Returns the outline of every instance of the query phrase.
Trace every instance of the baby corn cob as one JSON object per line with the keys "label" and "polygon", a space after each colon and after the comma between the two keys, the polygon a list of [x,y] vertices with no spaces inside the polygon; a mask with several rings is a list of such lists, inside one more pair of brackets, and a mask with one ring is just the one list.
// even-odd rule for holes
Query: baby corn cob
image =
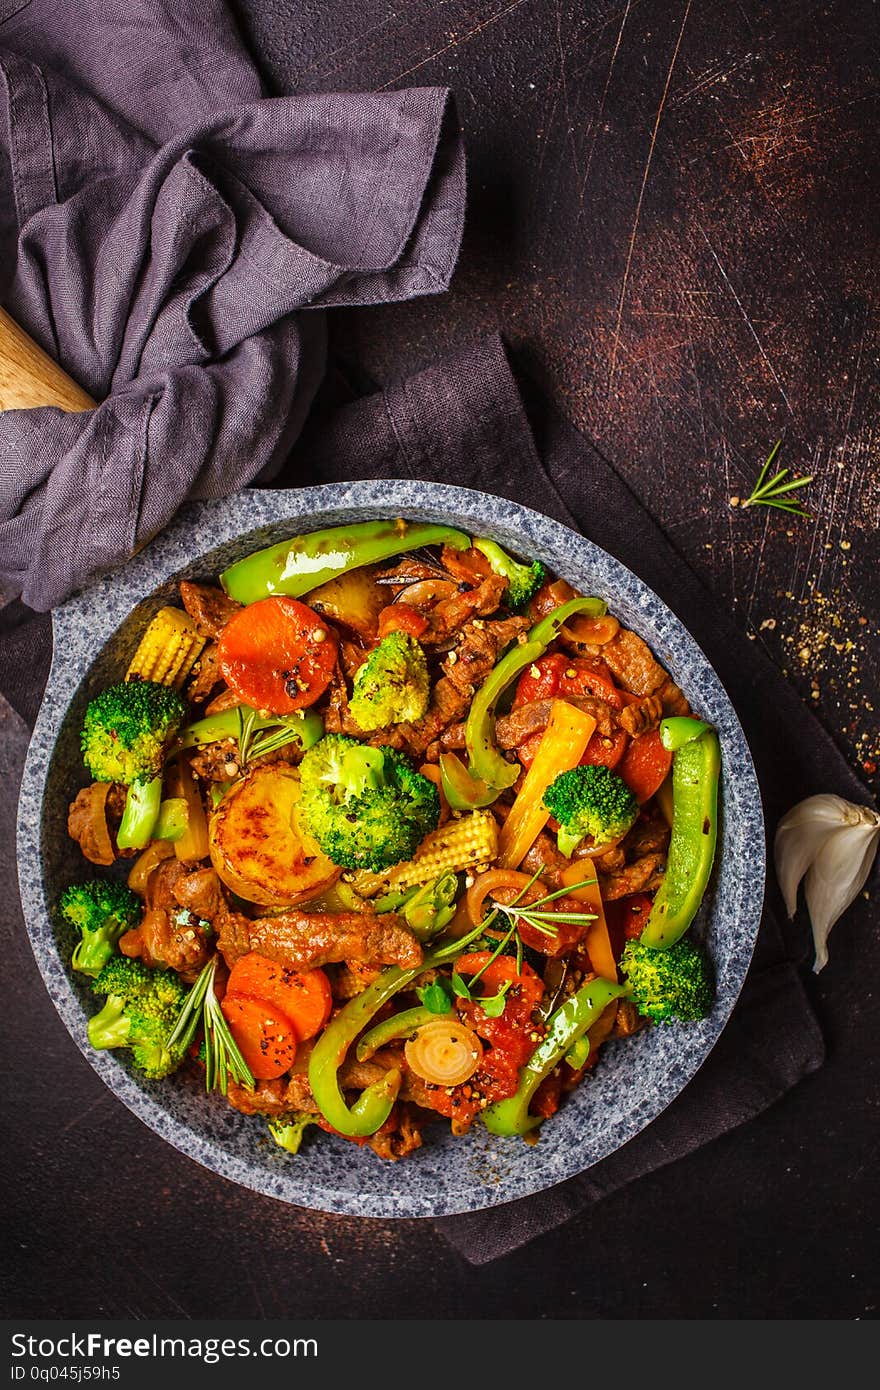
{"label": "baby corn cob", "polygon": [[169,606],[158,611],[149,624],[133,657],[126,674],[126,680],[142,679],[180,689],[205,645],[205,639],[200,637],[191,618],[183,611]]}
{"label": "baby corn cob", "polygon": [[471,867],[487,864],[496,858],[498,851],[498,828],[496,820],[490,811],[475,811],[458,818],[454,818],[424,838],[412,860],[398,864],[382,873],[359,869],[349,880],[355,891],[363,897],[372,898],[382,891],[401,891],[432,880],[447,872],[456,872]]}

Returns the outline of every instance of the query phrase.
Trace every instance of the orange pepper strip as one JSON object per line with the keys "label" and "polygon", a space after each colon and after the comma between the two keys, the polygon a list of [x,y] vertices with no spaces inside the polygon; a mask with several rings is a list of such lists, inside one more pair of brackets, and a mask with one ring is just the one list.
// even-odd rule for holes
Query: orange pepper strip
{"label": "orange pepper strip", "polygon": [[617,967],[604,911],[602,899],[595,868],[589,860],[580,860],[569,865],[561,871],[560,878],[564,887],[580,883],[584,884],[568,895],[584,903],[586,910],[595,913],[595,918],[589,925],[584,941],[589,955],[592,968],[600,977],[618,981]]}
{"label": "orange pepper strip", "polygon": [[559,774],[577,766],[596,727],[596,719],[564,700],[553,700],[547,725],[530,768],[500,832],[498,865],[511,870],[519,865],[547,821],[550,813],[543,805],[543,797],[546,790]]}

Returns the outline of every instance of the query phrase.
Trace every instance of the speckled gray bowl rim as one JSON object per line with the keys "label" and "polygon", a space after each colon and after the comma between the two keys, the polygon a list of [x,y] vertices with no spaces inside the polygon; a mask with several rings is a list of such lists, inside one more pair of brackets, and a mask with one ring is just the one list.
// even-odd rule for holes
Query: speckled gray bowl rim
{"label": "speckled gray bowl rim", "polygon": [[[287,491],[250,490],[227,499],[188,505],[148,547],[125,566],[59,607],[53,615],[54,651],[50,676],[26,761],[19,803],[18,850],[21,894],[30,941],[50,996],[80,1050],[111,1091],[154,1132],[207,1169],[272,1198],[325,1212],[387,1218],[428,1217],[484,1209],[541,1191],[583,1171],[630,1140],[671,1103],[704,1062],[730,1016],[746,974],[760,920],[765,874],[764,830],[759,789],[749,749],[733,707],[710,664],[678,618],[628,568],[577,533],[523,506],[482,493],[436,483],[376,480]],[[480,1127],[456,1140],[440,1124],[429,1127],[424,1148],[400,1163],[383,1162],[368,1150],[322,1133],[295,1158],[272,1146],[259,1119],[239,1115],[215,1096],[207,1097],[193,1079],[174,1078],[157,1086],[135,1078],[119,1054],[93,1051],[88,1044],[82,991],[62,957],[51,915],[45,832],[47,778],[66,713],[102,649],[138,603],[163,601],[155,592],[183,570],[207,578],[219,564],[275,539],[324,525],[385,516],[442,520],[538,558],[583,590],[601,594],[624,623],[641,633],[699,711],[718,727],[723,756],[721,832],[712,882],[695,928],[708,942],[717,972],[717,997],[712,1014],[700,1024],[652,1029],[607,1047],[595,1075],[573,1093],[534,1146],[492,1138]]]}

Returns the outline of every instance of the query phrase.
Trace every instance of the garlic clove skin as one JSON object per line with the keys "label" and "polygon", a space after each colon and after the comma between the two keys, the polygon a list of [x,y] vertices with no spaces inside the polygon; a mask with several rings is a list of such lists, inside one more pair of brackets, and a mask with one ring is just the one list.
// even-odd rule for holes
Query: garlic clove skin
{"label": "garlic clove skin", "polygon": [[875,857],[880,836],[880,819],[877,824],[863,823],[848,826],[832,833],[809,867],[804,883],[806,904],[812,928],[815,953],[813,971],[818,974],[828,961],[827,941],[833,926],[855,899],[868,877]]}
{"label": "garlic clove skin", "polygon": [[789,918],[793,917],[796,910],[799,885],[812,862],[830,834],[850,823],[853,812],[868,809],[857,807],[834,794],[817,794],[800,802],[783,817],[777,828],[774,844],[775,869]]}
{"label": "garlic clove skin", "polygon": [[799,885],[803,879],[806,904],[812,928],[815,951],[814,972],[818,973],[828,961],[827,943],[832,927],[853,901],[868,878],[880,841],[880,814],[869,807],[850,802],[832,794],[818,794],[799,802],[780,820],[774,841],[774,858],[776,873],[789,917],[795,914]]}

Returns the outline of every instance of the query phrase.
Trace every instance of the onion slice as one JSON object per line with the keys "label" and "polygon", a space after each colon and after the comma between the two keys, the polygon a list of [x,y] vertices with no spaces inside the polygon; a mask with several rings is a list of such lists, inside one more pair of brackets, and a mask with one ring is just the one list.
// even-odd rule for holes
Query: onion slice
{"label": "onion slice", "polygon": [[438,1019],[419,1028],[405,1046],[405,1058],[411,1070],[429,1084],[448,1087],[464,1083],[476,1070],[482,1057],[482,1044],[476,1034],[460,1022]]}

